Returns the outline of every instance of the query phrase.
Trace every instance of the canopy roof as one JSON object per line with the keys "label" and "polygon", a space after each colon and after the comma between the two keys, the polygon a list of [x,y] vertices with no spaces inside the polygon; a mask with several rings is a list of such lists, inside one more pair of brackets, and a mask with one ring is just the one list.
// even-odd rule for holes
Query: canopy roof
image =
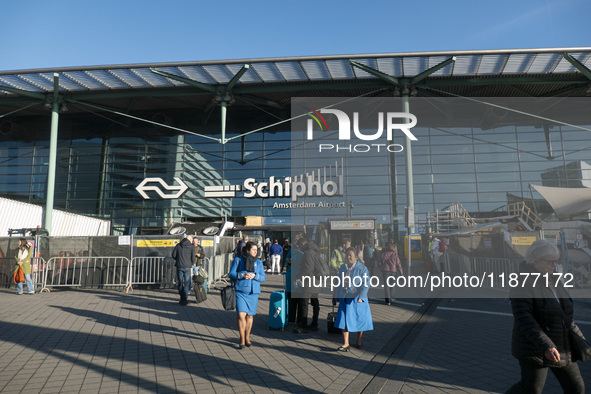
{"label": "canopy roof", "polygon": [[535,185],[530,185],[545,198],[552,207],[559,218],[567,218],[590,211],[591,209],[591,188],[569,188],[551,187]]}
{"label": "canopy roof", "polygon": [[[399,95],[405,89],[409,89],[412,96],[443,96],[454,95],[478,97],[582,96],[589,95],[591,78],[591,48],[555,48],[550,49],[397,53],[340,56],[300,57],[169,63],[64,68],[0,72],[0,115],[19,108],[33,100],[41,101],[53,92],[55,72],[59,77],[59,92],[64,98],[108,105],[130,111],[211,107],[211,102],[232,101],[234,106],[262,105],[272,108],[288,108],[292,96],[308,97],[321,96],[349,97],[367,94]],[[42,108],[26,109],[25,114],[48,113]]]}

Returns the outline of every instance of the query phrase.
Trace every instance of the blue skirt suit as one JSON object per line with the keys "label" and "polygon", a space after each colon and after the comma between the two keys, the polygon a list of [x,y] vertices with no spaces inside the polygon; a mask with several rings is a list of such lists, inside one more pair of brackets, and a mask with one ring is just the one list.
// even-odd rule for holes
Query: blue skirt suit
{"label": "blue skirt suit", "polygon": [[[357,261],[349,273],[347,263],[343,263],[338,272],[338,277],[342,278],[348,275],[351,277],[351,286],[346,288],[343,286],[337,289],[337,297],[339,300],[339,305],[334,325],[336,328],[345,329],[350,332],[357,332],[373,330],[373,325],[371,313],[368,301],[369,279],[369,272],[366,266]],[[353,284],[361,285],[356,288]]]}
{"label": "blue skirt suit", "polygon": [[242,275],[248,272],[244,270],[244,257],[236,257],[233,262],[228,276],[235,282],[236,298],[236,308],[238,313],[244,312],[248,315],[254,316],[256,313],[258,302],[258,296],[261,292],[260,287],[260,283],[266,281],[266,276],[264,270],[263,264],[260,259],[257,259],[254,264],[255,279],[244,279]]}

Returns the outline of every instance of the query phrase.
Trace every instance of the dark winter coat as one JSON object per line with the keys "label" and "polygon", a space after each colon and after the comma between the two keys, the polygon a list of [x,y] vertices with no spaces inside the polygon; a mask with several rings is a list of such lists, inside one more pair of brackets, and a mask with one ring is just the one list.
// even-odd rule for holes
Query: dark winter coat
{"label": "dark winter coat", "polygon": [[[560,281],[554,289],[558,297],[557,300],[551,289],[546,286],[546,281],[542,274],[531,265],[523,264],[520,272],[526,272],[540,274],[535,287],[532,286],[536,276],[530,276],[522,288],[521,284],[524,277],[520,276],[519,287],[513,287],[510,294],[514,321],[512,337],[512,355],[519,359],[528,359],[540,365],[557,367],[568,365],[571,359],[571,353],[568,333],[570,329],[579,330],[573,320],[573,302]],[[560,354],[561,359],[558,363],[548,360],[544,355],[545,351],[552,348],[556,348]],[[548,278],[551,287],[555,284],[557,277],[549,273]]]}
{"label": "dark winter coat", "polygon": [[174,258],[176,262],[175,266],[178,268],[191,268],[195,257],[195,249],[193,244],[185,237],[181,242],[176,245],[172,253],[172,257]]}
{"label": "dark winter coat", "polygon": [[[309,241],[302,249],[303,253],[303,256],[299,264],[298,277],[295,279],[299,279],[303,276],[307,276],[311,277],[317,274],[316,264],[320,261],[320,251],[317,245],[313,241]],[[304,296],[312,297],[316,297],[321,290],[321,288],[302,288],[302,292]]]}

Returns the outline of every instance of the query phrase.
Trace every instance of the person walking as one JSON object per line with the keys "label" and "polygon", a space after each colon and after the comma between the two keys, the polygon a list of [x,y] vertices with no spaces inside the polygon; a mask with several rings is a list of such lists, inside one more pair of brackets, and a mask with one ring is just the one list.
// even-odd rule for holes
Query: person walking
{"label": "person walking", "polygon": [[[31,278],[31,264],[32,252],[30,246],[25,238],[20,238],[18,242],[18,249],[16,257],[15,255],[16,263],[14,269],[14,273],[16,273],[19,267],[22,268],[25,277],[25,281],[27,285],[28,294],[35,294],[35,288]],[[21,283],[17,283],[17,294],[22,296],[23,292],[24,282],[19,282]]]}
{"label": "person walking", "polygon": [[172,252],[172,256],[175,260],[175,265],[177,269],[177,281],[180,298],[179,304],[183,306],[188,305],[188,298],[190,294],[192,281],[191,272],[192,265],[195,258],[195,248],[192,243],[193,239],[192,235],[188,235],[183,240],[176,245]]}
{"label": "person walking", "polygon": [[434,271],[437,273],[442,272],[440,265],[440,259],[441,255],[440,248],[440,241],[437,237],[433,237],[433,242],[430,247],[430,251],[432,256],[434,268]]}
{"label": "person walking", "polygon": [[195,236],[193,239],[193,245],[195,249],[195,257],[192,266],[192,276],[199,275],[199,267],[204,265],[203,264],[205,255],[204,252],[203,247],[199,244],[199,239]]}
{"label": "person walking", "polygon": [[[573,320],[574,311],[573,303],[562,282],[553,278],[553,273],[560,254],[558,248],[546,240],[538,240],[531,244],[525,254],[526,262],[520,268],[520,274],[529,273],[522,286],[510,288],[511,305],[514,318],[511,351],[513,356],[518,359],[521,371],[521,380],[510,388],[506,393],[542,393],[549,370],[555,375],[565,393],[584,393],[584,383],[578,365],[573,357],[569,335],[570,330],[580,335],[580,330]],[[551,279],[548,283],[544,280],[544,275],[549,275]]]}
{"label": "person walking", "polygon": [[396,246],[388,243],[385,249],[382,253],[379,265],[382,272],[382,277],[385,293],[385,303],[389,305],[396,300],[394,298],[395,288],[395,281],[398,276],[403,275],[403,271],[399,256],[398,255]]}
{"label": "person walking", "polygon": [[[308,333],[309,330],[314,331],[318,331],[318,321],[320,309],[318,295],[321,289],[312,287],[313,288],[301,288],[297,313],[298,315],[298,328],[294,329],[294,333]],[[302,277],[313,277],[316,272],[316,267],[320,259],[320,251],[317,245],[311,240],[303,236],[298,242],[298,248],[304,253],[300,264],[298,273],[295,280],[302,284]],[[308,304],[312,305],[313,311],[311,324],[308,327]]]}
{"label": "person walking", "polygon": [[272,263],[271,269],[271,273],[275,274],[275,268],[277,268],[277,274],[281,273],[281,257],[283,253],[283,249],[281,245],[278,244],[278,240],[276,238],[270,248],[271,261]]}
{"label": "person walking", "polygon": [[369,273],[367,267],[358,260],[357,252],[355,248],[350,248],[346,250],[346,257],[347,261],[339,269],[338,275],[341,280],[342,286],[337,289],[337,296],[339,304],[334,326],[341,329],[343,336],[343,345],[336,350],[343,352],[348,352],[350,348],[349,337],[349,332],[358,332],[356,345],[357,349],[362,347],[362,335],[364,331],[373,330],[373,325],[371,313],[368,301],[369,279]]}
{"label": "person walking", "polygon": [[266,278],[263,263],[257,258],[258,252],[258,246],[251,242],[247,242],[244,247],[244,252],[243,256],[235,258],[230,269],[229,276],[235,283],[236,299],[237,321],[240,339],[238,348],[241,349],[245,346],[250,347],[251,345],[250,335],[253,324],[253,319],[257,309],[258,303],[258,297],[261,292],[260,283],[265,282]]}

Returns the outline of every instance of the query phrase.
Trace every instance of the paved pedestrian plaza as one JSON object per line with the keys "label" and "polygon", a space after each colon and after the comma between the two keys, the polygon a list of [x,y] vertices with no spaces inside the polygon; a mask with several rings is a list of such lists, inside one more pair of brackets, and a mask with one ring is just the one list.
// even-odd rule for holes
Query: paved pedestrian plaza
{"label": "paved pedestrian plaza", "polygon": [[[295,334],[290,326],[286,331],[270,331],[267,325],[268,295],[282,286],[280,276],[270,276],[263,289],[254,323],[251,348],[237,349],[236,313],[222,310],[219,291],[210,291],[207,302],[180,307],[175,289],[135,290],[129,293],[116,289],[63,289],[41,294],[17,296],[14,288],[0,290],[0,393],[112,393],[116,392],[169,393],[315,392],[320,393],[383,393],[503,392],[520,378],[518,363],[510,354],[512,319],[509,303],[505,299],[483,300],[400,300],[388,307],[379,299],[370,300],[375,329],[364,334],[364,347],[345,353],[336,352],[342,337],[327,333],[325,319],[331,308],[329,299],[321,299],[321,330],[307,334]],[[591,302],[575,303],[575,317],[586,336],[591,338]],[[591,363],[579,364],[587,387],[591,389]],[[545,393],[562,392],[556,380],[550,373]]]}

